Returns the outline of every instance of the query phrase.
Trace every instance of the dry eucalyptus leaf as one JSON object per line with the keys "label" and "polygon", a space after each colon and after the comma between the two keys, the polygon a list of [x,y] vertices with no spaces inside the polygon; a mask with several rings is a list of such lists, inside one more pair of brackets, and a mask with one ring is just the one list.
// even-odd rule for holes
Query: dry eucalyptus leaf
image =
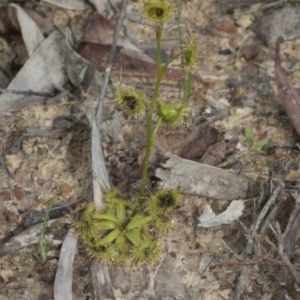
{"label": "dry eucalyptus leaf", "polygon": [[95,207],[99,210],[104,206],[102,190],[103,186],[105,189],[110,188],[110,184],[109,177],[106,170],[104,158],[101,146],[99,130],[95,118],[92,123],[92,150],[91,148],[92,154],[92,163],[93,177],[93,181],[94,199]]}
{"label": "dry eucalyptus leaf", "polygon": [[182,193],[202,196],[215,199],[226,200],[244,199],[259,196],[259,187],[257,183],[251,179],[245,176],[236,174],[229,171],[211,166],[198,163],[178,157],[174,155],[161,167],[156,170],[156,177],[162,180],[161,185],[165,188],[175,188],[180,187]]}
{"label": "dry eucalyptus leaf", "polygon": [[[81,42],[92,43],[103,45],[111,45],[113,40],[114,28],[109,19],[106,18],[100,14],[94,13],[84,32]],[[154,63],[153,62],[152,58],[145,54],[137,47],[126,37],[119,36],[117,43],[118,46],[137,52],[136,54],[140,60],[150,63]]]}
{"label": "dry eucalyptus leaf", "polygon": [[[3,6],[1,7],[0,8],[0,34],[6,35],[11,34],[16,32],[20,32],[20,26],[17,15],[16,9],[12,6]],[[50,19],[44,18],[35,11],[30,9],[23,9],[39,27],[43,33],[48,34],[53,30],[54,26]]]}
{"label": "dry eucalyptus leaf", "polygon": [[[55,89],[59,89],[63,86],[67,79],[65,68],[65,57],[67,49],[64,38],[60,32],[56,31],[47,37],[31,56],[17,75],[11,82],[7,88],[7,89],[21,91],[28,91],[30,90],[48,93],[52,93]],[[4,118],[4,114],[19,111],[28,106],[34,104],[41,102],[44,98],[39,96],[31,96],[19,94],[2,94],[0,97],[1,106],[0,115],[0,121]]]}
{"label": "dry eucalyptus leaf", "polygon": [[110,276],[108,267],[106,264],[102,264],[99,262],[95,260],[93,260],[92,265],[92,275],[93,273],[92,279],[93,277],[94,293],[95,299],[107,300],[108,299],[115,299],[114,293],[113,291],[113,287]]}
{"label": "dry eucalyptus leaf", "polygon": [[225,157],[229,154],[235,150],[238,140],[236,139],[232,139],[228,141],[225,141],[224,139],[210,146],[209,147],[199,161],[200,163],[214,166],[217,165],[222,162]]}
{"label": "dry eucalyptus leaf", "polygon": [[76,251],[78,236],[71,231],[69,231],[65,239],[61,248],[59,260],[54,285],[54,299],[60,300],[72,300],[72,286],[73,284],[72,280],[73,268],[73,263]]}
{"label": "dry eucalyptus leaf", "polygon": [[44,41],[44,37],[42,32],[38,26],[26,12],[20,7],[18,5],[12,4],[13,7],[15,7],[22,34],[23,39],[25,43],[26,49],[29,57],[30,57],[39,45]]}
{"label": "dry eucalyptus leaf", "polygon": [[[111,24],[110,21],[103,16],[97,13],[95,13],[92,17],[90,22],[86,28],[81,42],[76,50],[78,54],[90,62],[94,61],[98,71],[104,71],[107,66],[107,63],[111,48],[111,44],[113,37],[114,28]],[[132,76],[156,78],[157,69],[156,68],[156,63],[149,56],[145,54],[133,44],[132,44],[128,38],[124,37],[119,37],[117,45],[118,45],[113,64],[113,72],[125,76]],[[164,79],[181,82],[182,74],[180,70],[168,68],[164,76]],[[193,75],[193,79],[198,82],[203,82],[202,78],[197,75]]]}
{"label": "dry eucalyptus leaf", "polygon": [[[120,74],[124,76],[132,76],[152,78],[156,78],[157,69],[156,68],[156,64],[152,61],[151,63],[146,61],[143,59],[144,55],[139,52],[129,49],[125,49],[119,46],[118,45],[114,60],[112,71],[116,74]],[[96,67],[98,71],[103,72],[106,68],[109,55],[111,47],[110,45],[100,45],[100,44],[81,42],[76,51],[80,55],[84,58],[91,62],[94,60]],[[181,81],[182,76],[181,71],[176,69],[168,68],[164,76],[164,79],[175,81]],[[202,79],[196,75],[192,77],[199,82],[202,82]],[[141,59],[141,54],[143,57]]]}
{"label": "dry eucalyptus leaf", "polygon": [[205,227],[209,227],[221,225],[230,223],[231,222],[238,218],[242,215],[244,207],[244,201],[242,200],[233,200],[230,204],[225,211],[217,215],[216,216],[211,207],[210,205],[206,206],[202,214],[199,218],[200,224],[197,226]]}

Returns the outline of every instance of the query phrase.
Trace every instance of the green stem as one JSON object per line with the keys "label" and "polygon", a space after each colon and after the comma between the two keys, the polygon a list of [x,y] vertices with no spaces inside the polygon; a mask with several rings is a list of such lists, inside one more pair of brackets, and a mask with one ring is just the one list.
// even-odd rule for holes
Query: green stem
{"label": "green stem", "polygon": [[141,185],[139,193],[139,197],[138,201],[141,206],[144,201],[144,196],[146,184],[149,165],[150,152],[153,140],[152,135],[152,116],[151,111],[149,112],[148,110],[147,115],[147,120],[146,145],[146,149],[144,161],[142,174],[142,178]]}
{"label": "green stem", "polygon": [[[153,131],[152,126],[152,114],[155,108],[163,75],[166,70],[162,68],[161,57],[161,46],[162,28],[156,28],[157,54],[156,58],[157,66],[157,76],[154,91],[151,100],[150,104],[146,111],[146,117],[147,121],[146,130],[146,148],[144,161],[142,173],[142,177],[140,189],[139,193],[138,204],[139,206],[143,205],[145,199],[145,191],[146,185],[149,166],[149,161],[151,150],[152,145],[154,140],[155,133],[156,133],[161,122],[161,120],[159,120],[157,125]],[[135,217],[139,210],[137,207],[136,207],[122,225],[120,228],[124,230],[131,220]]]}
{"label": "green stem", "polygon": [[178,0],[177,3],[177,17],[179,26],[178,27],[179,41],[181,56],[181,63],[182,75],[184,75],[184,66],[183,47],[183,41],[182,26],[180,26],[184,23],[182,23],[181,8],[181,4],[180,0]]}
{"label": "green stem", "polygon": [[47,256],[46,248],[45,245],[44,240],[44,236],[47,225],[47,224],[49,217],[50,211],[52,208],[57,197],[57,189],[54,194],[49,205],[47,208],[44,218],[43,225],[41,232],[39,236],[39,248],[43,263],[46,260]]}
{"label": "green stem", "polygon": [[152,113],[155,107],[161,84],[163,73],[161,61],[161,43],[162,29],[158,28],[156,31],[157,51],[157,75],[156,82],[155,86],[150,105],[150,109],[146,113],[147,117],[146,148],[142,176],[142,180],[139,195],[139,199],[138,201],[141,206],[145,201],[144,197],[147,178],[149,166],[149,160],[152,146],[154,138],[154,135],[152,131]]}
{"label": "green stem", "polygon": [[181,53],[177,53],[179,54],[176,54],[173,58],[169,59],[167,63],[165,63],[165,64],[162,68],[162,74],[164,75],[169,65],[181,55]]}
{"label": "green stem", "polygon": [[162,117],[160,117],[153,132],[153,136],[155,136],[162,121]]}
{"label": "green stem", "polygon": [[183,101],[184,105],[186,105],[189,97],[190,96],[191,84],[192,74],[189,70],[188,74],[188,78],[187,79],[183,79],[183,94],[184,92]]}
{"label": "green stem", "polygon": [[178,28],[179,40],[180,44],[181,60],[182,83],[183,93],[183,104],[186,105],[189,97],[190,95],[191,86],[192,72],[188,70],[188,74],[186,79],[185,77],[186,73],[185,69],[184,56],[183,35],[182,30],[182,26],[181,6],[181,2],[177,0],[177,12],[178,24],[179,24]]}

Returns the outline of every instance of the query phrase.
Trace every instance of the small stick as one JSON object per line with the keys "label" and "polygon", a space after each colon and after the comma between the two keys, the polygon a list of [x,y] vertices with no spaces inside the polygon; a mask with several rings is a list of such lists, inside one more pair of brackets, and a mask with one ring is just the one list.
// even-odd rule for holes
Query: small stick
{"label": "small stick", "polygon": [[[252,235],[256,235],[257,232],[260,226],[268,211],[271,206],[275,201],[278,195],[284,186],[283,183],[280,183],[280,184],[273,192],[271,196],[263,208],[258,217],[253,227],[252,231]],[[249,240],[249,242],[247,246],[247,254],[250,255],[252,254],[253,242],[252,240]]]}
{"label": "small stick", "polygon": [[52,208],[57,197],[57,190],[56,190],[46,211],[44,218],[43,226],[39,237],[39,248],[43,263],[44,262],[45,262],[47,257],[47,253],[44,242],[44,236],[48,221],[49,217],[50,211]]}
{"label": "small stick", "polygon": [[[116,26],[114,31],[113,40],[109,57],[108,61],[108,65],[105,71],[105,75],[100,94],[97,100],[98,100],[97,107],[95,111],[95,119],[92,123],[94,123],[98,127],[100,123],[102,115],[104,98],[106,93],[106,89],[108,84],[111,72],[112,71],[113,59],[115,55],[117,47],[117,41],[119,36],[119,32],[121,28],[123,21],[126,15],[126,8],[128,4],[128,0],[122,0],[120,7],[120,12]],[[107,287],[101,284],[102,278],[106,280],[110,280],[109,276],[106,278],[103,273],[103,269],[107,270],[108,266],[105,264],[101,264],[93,259],[93,270],[98,268],[101,272],[99,273],[93,271],[94,293],[98,300],[98,297],[102,299],[102,295],[105,299],[106,297],[105,292]],[[92,159],[93,157],[93,150],[92,152]],[[95,174],[98,176],[100,174]],[[100,130],[97,128],[98,131]],[[92,143],[93,146],[93,140]],[[105,166],[102,167],[105,168]]]}
{"label": "small stick", "polygon": [[112,71],[113,59],[115,55],[117,47],[117,43],[119,35],[120,30],[126,15],[126,9],[128,2],[128,0],[123,0],[120,6],[120,12],[114,33],[113,38],[111,49],[108,61],[108,65],[105,71],[104,81],[102,86],[100,95],[98,98],[98,102],[96,112],[96,116],[97,122],[99,125],[100,121],[102,112],[102,108],[104,99],[106,93],[106,89],[108,84],[111,72]]}
{"label": "small stick", "polygon": [[278,250],[277,250],[283,262],[294,278],[300,288],[300,276],[291,262],[285,248],[285,240],[290,232],[294,221],[299,213],[300,209],[299,203],[298,205],[297,203],[292,213],[290,214],[288,222],[285,229],[283,233],[280,232],[279,225],[278,227],[278,231],[276,236],[278,243]]}
{"label": "small stick", "polygon": [[222,239],[221,240],[222,244],[226,247],[224,248],[227,248],[228,251],[233,254],[234,257],[239,261],[243,261],[243,258],[234,252],[226,242]]}
{"label": "small stick", "polygon": [[243,291],[243,287],[245,283],[246,271],[246,266],[243,266],[239,276],[238,281],[236,287],[235,295],[234,296],[234,300],[239,300],[241,299],[241,295]]}
{"label": "small stick", "polygon": [[17,94],[33,96],[49,97],[53,97],[55,95],[52,93],[43,92],[28,90],[23,90],[25,91],[20,90],[2,89],[0,89],[0,93],[3,94]]}
{"label": "small stick", "polygon": [[[252,236],[248,234],[248,239],[245,256],[249,256],[252,254],[253,246],[253,242],[255,242],[264,254],[259,261],[245,261],[240,263],[244,265],[239,276],[234,297],[234,300],[239,300],[242,292],[245,281],[246,271],[245,267],[248,265],[255,265],[261,263],[265,261],[278,265],[282,265],[282,263],[268,256],[265,248],[261,245],[259,241],[256,233],[258,230],[270,207],[275,201],[278,195],[284,186],[283,186],[282,182],[274,191],[262,210],[257,219],[255,223],[251,227]],[[240,223],[243,228],[244,228],[245,232],[249,233],[248,229],[245,226],[241,221]],[[229,251],[233,253],[229,247],[226,248],[230,250]]]}

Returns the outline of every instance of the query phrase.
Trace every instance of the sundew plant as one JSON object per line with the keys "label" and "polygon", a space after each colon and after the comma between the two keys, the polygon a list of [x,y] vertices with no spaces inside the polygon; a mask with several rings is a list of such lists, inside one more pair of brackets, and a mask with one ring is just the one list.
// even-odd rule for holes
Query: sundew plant
{"label": "sundew plant", "polygon": [[[88,252],[92,257],[108,263],[122,263],[129,259],[138,262],[150,262],[155,260],[160,252],[159,234],[170,226],[172,214],[179,202],[179,189],[169,190],[161,189],[150,192],[146,189],[150,155],[156,132],[161,124],[173,124],[181,120],[186,111],[191,88],[192,71],[198,59],[197,41],[190,28],[181,24],[181,6],[170,0],[144,0],[138,2],[143,17],[149,21],[156,34],[156,41],[157,55],[156,59],[157,71],[156,80],[151,97],[147,97],[144,92],[123,84],[118,85],[115,94],[115,100],[124,113],[128,117],[144,112],[146,120],[146,147],[139,193],[137,199],[128,199],[124,197],[115,189],[105,190],[105,207],[100,211],[96,211],[93,202],[79,207],[74,214],[73,221],[75,228],[86,246]],[[168,67],[172,61],[181,57],[182,85],[183,97],[174,104],[165,99],[160,98],[160,89],[163,77]],[[180,53],[163,65],[161,58],[161,48],[163,25],[174,16],[178,19],[178,40]]]}

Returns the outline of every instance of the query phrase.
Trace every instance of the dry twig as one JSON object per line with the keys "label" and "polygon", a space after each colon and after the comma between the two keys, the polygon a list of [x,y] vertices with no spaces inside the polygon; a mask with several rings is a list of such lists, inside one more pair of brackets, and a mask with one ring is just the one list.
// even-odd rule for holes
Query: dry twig
{"label": "dry twig", "polygon": [[[101,115],[103,110],[103,103],[106,92],[107,84],[108,84],[112,68],[113,60],[116,52],[117,46],[117,41],[119,36],[119,32],[126,14],[126,8],[129,0],[123,0],[120,6],[120,11],[117,24],[114,33],[112,45],[107,67],[105,71],[104,81],[102,86],[100,95],[98,99],[98,103],[97,108],[95,114],[96,119],[93,122],[93,128],[96,127],[94,130],[100,131],[98,129],[101,119]],[[95,299],[105,299],[111,297],[111,287],[108,283],[110,280],[107,270],[107,266],[98,262],[94,260],[92,264],[92,272],[94,287],[94,291]],[[92,159],[99,155],[103,158],[102,153],[95,154],[92,150]],[[99,178],[101,178],[101,174],[94,174]],[[102,167],[105,168],[105,164],[103,162]],[[102,173],[107,173],[105,169]],[[92,140],[92,144],[96,141]],[[102,280],[105,279],[105,282]]]}
{"label": "dry twig", "polygon": [[290,215],[289,218],[287,225],[283,233],[282,234],[279,225],[277,229],[277,234],[275,235],[278,243],[278,247],[277,250],[280,257],[285,266],[286,266],[295,280],[299,286],[300,288],[300,276],[291,262],[289,258],[289,254],[286,248],[287,248],[287,239],[289,238],[294,221],[295,222],[296,218],[299,214],[300,210],[300,205],[296,204],[294,209]]}
{"label": "dry twig", "polygon": [[[265,205],[257,218],[257,219],[254,225],[251,226],[252,230],[252,236],[256,235],[261,225],[269,210],[271,206],[275,201],[276,200],[278,195],[283,188],[285,186],[281,183],[273,192],[271,196]],[[250,239],[247,246],[247,255],[251,255],[252,253],[253,243],[253,239]]]}
{"label": "dry twig", "polygon": [[112,71],[113,59],[115,55],[117,47],[117,43],[119,35],[119,33],[126,15],[126,9],[128,2],[128,0],[123,0],[120,6],[120,12],[118,18],[118,19],[114,33],[113,38],[111,49],[106,70],[105,69],[104,81],[102,86],[100,95],[98,99],[98,103],[96,113],[96,118],[99,125],[101,117],[103,101],[106,93],[106,89],[108,84],[111,72]]}

